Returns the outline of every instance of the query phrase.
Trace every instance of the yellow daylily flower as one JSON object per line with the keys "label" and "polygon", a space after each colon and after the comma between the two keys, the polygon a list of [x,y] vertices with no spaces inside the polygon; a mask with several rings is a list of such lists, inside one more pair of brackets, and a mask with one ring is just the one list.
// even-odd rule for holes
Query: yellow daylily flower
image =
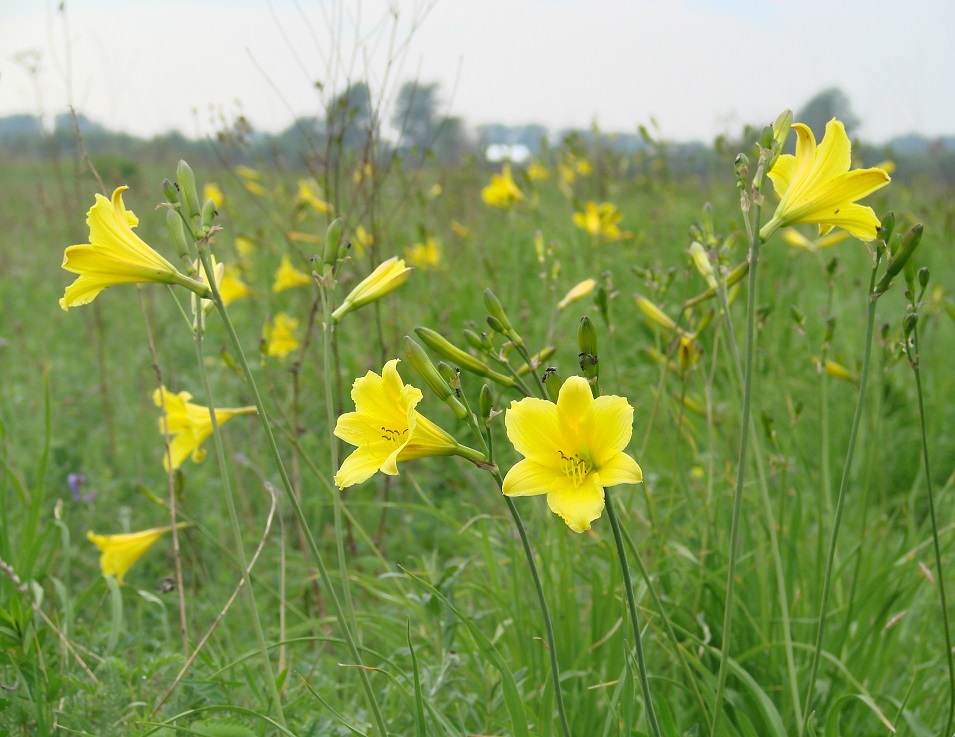
{"label": "yellow daylily flower", "polygon": [[844,366],[827,358],[824,362],[817,356],[813,356],[812,361],[818,372],[825,371],[830,377],[852,383],[858,383],[859,380],[857,375]]}
{"label": "yellow daylily flower", "polygon": [[814,239],[810,239],[795,228],[790,227],[783,230],[781,234],[784,241],[793,246],[814,252],[820,249],[830,247],[842,242],[850,237],[849,232],[842,230],[831,232],[824,236]]}
{"label": "yellow daylily flower", "polygon": [[[100,535],[88,530],[87,537],[101,552],[100,561],[101,572],[105,576],[113,576],[121,584],[126,573],[161,537],[172,530],[171,526],[149,529],[137,532],[109,535]],[[189,525],[180,522],[176,527],[181,529]]]}
{"label": "yellow daylily flower", "polygon": [[565,296],[560,301],[557,306],[558,310],[562,310],[571,304],[585,298],[591,294],[596,286],[596,280],[591,278],[580,282],[569,290]]}
{"label": "yellow daylily flower", "polygon": [[413,244],[411,247],[404,249],[404,255],[407,260],[412,266],[423,269],[437,269],[441,267],[442,263],[440,244],[438,240],[433,237],[427,236],[424,241]]}
{"label": "yellow daylily flower", "polygon": [[368,277],[363,280],[348,294],[343,302],[331,315],[336,323],[347,313],[358,309],[390,293],[407,281],[412,269],[406,266],[404,260],[392,257],[381,263]]}
{"label": "yellow daylily flower", "polygon": [[224,273],[218,283],[219,291],[225,306],[248,296],[252,293],[250,288],[246,283],[241,280],[238,270],[230,264],[225,265]]}
{"label": "yellow daylily flower", "polygon": [[216,208],[219,209],[223,204],[225,200],[224,194],[218,185],[214,183],[205,183],[203,190],[203,194],[202,201],[204,202],[210,199],[212,200]]}
{"label": "yellow daylily flower", "polygon": [[374,235],[361,225],[357,225],[353,235],[352,242],[355,248],[355,258],[362,259],[367,251],[374,245]]}
{"label": "yellow daylily flower", "polygon": [[576,226],[587,233],[595,240],[610,242],[628,237],[632,234],[620,232],[619,224],[623,217],[621,212],[610,202],[597,203],[589,200],[585,205],[584,210],[573,213],[573,221]]}
{"label": "yellow daylily flower", "polygon": [[509,164],[504,164],[501,174],[493,174],[489,184],[482,189],[482,199],[487,205],[503,209],[508,209],[517,203],[525,200],[525,196],[517,186],[513,178]]}
{"label": "yellow daylily flower", "polygon": [[282,256],[280,266],[275,273],[275,279],[272,288],[273,293],[278,293],[287,289],[311,285],[312,279],[309,275],[293,266],[291,262],[290,258],[287,254]]}
{"label": "yellow daylily flower", "polygon": [[181,273],[167,260],[136,235],[131,228],[138,226],[138,219],[133,212],[125,208],[121,195],[128,187],[122,186],[115,189],[111,200],[96,193],[95,202],[86,215],[90,232],[88,244],[72,245],[65,249],[62,268],[80,276],[67,288],[59,303],[64,310],[89,303],[104,289],[116,284],[133,283],[153,283],[179,284],[204,297],[209,296],[207,287]]}
{"label": "yellow daylily flower", "polygon": [[534,160],[529,165],[527,171],[528,178],[532,181],[536,182],[540,182],[548,180],[552,174],[549,169],[538,161]]}
{"label": "yellow daylily flower", "polygon": [[811,128],[798,122],[792,126],[797,136],[795,155],[780,155],[768,175],[780,200],[772,219],[760,229],[760,238],[765,242],[778,228],[800,223],[817,224],[822,237],[836,227],[843,228],[861,241],[868,242],[875,239],[880,222],[871,207],[856,204],[859,200],[889,183],[890,177],[884,170],[876,168],[851,170],[851,145],[842,123],[834,118],[827,125],[824,137],[818,148]]}
{"label": "yellow daylily flower", "polygon": [[299,348],[299,342],[295,335],[299,323],[297,319],[291,317],[284,312],[280,312],[265,325],[264,336],[266,343],[266,355],[283,359],[291,352]]}
{"label": "yellow daylily flower", "polygon": [[356,411],[340,415],[334,431],[335,436],[357,447],[344,461],[335,477],[335,482],[341,489],[363,482],[379,471],[388,475],[398,475],[397,462],[432,456],[458,455],[480,462],[484,460],[483,455],[458,443],[451,435],[417,412],[415,408],[422,398],[421,390],[404,384],[397,370],[398,358],[386,363],[380,375],[372,371],[354,381],[351,396],[356,406]]}
{"label": "yellow daylily flower", "polygon": [[452,220],[450,225],[451,231],[457,236],[463,239],[471,238],[472,234],[470,229],[456,220]]}
{"label": "yellow daylily flower", "polygon": [[507,436],[516,449],[524,458],[510,469],[504,479],[503,494],[510,496],[525,496],[547,494],[549,508],[561,517],[574,532],[584,532],[601,515],[605,505],[604,488],[621,484],[636,484],[642,482],[642,471],[634,459],[624,452],[632,435],[633,409],[624,397],[610,395],[593,398],[590,385],[585,378],[573,376],[564,381],[556,403],[530,397],[512,402],[505,416]]}
{"label": "yellow daylily flower", "polygon": [[313,181],[306,179],[299,179],[298,184],[298,191],[295,202],[298,207],[303,208],[307,206],[322,214],[334,214],[334,206],[328,202],[319,197],[320,188]]}
{"label": "yellow daylily flower", "polygon": [[[169,452],[164,454],[163,465],[166,470],[179,468],[190,455],[195,463],[199,463],[204,459],[206,451],[200,447],[213,431],[209,408],[191,402],[192,396],[189,392],[170,393],[164,386],[154,391],[153,398],[154,404],[165,412],[165,425],[171,438]],[[255,414],[257,410],[253,405],[244,407],[228,409],[215,409],[216,422],[220,427],[237,415]],[[160,434],[164,434],[164,422],[161,416],[157,421]]]}

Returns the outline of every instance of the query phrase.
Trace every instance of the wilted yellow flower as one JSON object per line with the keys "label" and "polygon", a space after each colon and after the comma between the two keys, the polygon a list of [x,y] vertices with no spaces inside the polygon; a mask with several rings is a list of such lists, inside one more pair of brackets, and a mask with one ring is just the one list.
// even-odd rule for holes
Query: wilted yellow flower
{"label": "wilted yellow flower", "polygon": [[797,136],[795,155],[780,155],[768,174],[780,199],[773,218],[760,229],[760,238],[765,242],[778,228],[801,223],[818,224],[820,235],[825,235],[835,227],[841,227],[860,240],[866,242],[875,240],[880,223],[872,208],[855,203],[859,200],[889,183],[890,177],[884,170],[876,168],[850,171],[851,161],[851,145],[842,123],[834,118],[827,124],[824,138],[818,148],[812,132],[808,126],[798,123],[792,126]]}
{"label": "wilted yellow flower", "polygon": [[592,293],[596,285],[596,280],[591,278],[582,281],[570,289],[564,297],[560,301],[556,307],[561,311],[571,304],[583,299]]}
{"label": "wilted yellow flower", "polygon": [[501,174],[493,174],[489,184],[482,189],[482,199],[488,205],[502,209],[508,209],[519,202],[524,201],[525,197],[514,181],[509,164],[504,164]]}
{"label": "wilted yellow flower", "polygon": [[485,460],[483,455],[458,443],[451,435],[417,412],[415,408],[422,398],[421,391],[410,385],[405,385],[397,371],[398,359],[387,361],[380,376],[371,370],[363,377],[355,380],[351,394],[357,411],[340,415],[334,431],[335,436],[357,447],[344,461],[335,477],[335,482],[341,489],[365,481],[378,471],[390,475],[398,475],[397,462],[432,456],[458,455],[478,461]]}
{"label": "wilted yellow flower", "polygon": [[551,174],[549,169],[538,161],[533,160],[528,167],[527,172],[528,177],[531,181],[538,182],[546,181],[550,178]]}
{"label": "wilted yellow flower", "polygon": [[[161,537],[172,530],[171,526],[156,528],[131,533],[108,535],[98,535],[89,530],[86,537],[101,551],[100,562],[101,573],[105,576],[113,576],[121,584],[126,573]],[[186,523],[179,523],[176,528],[188,527]]]}
{"label": "wilted yellow flower", "polygon": [[320,188],[313,181],[306,179],[298,179],[298,192],[296,196],[296,205],[301,208],[307,206],[322,214],[334,214],[334,206],[319,197]]}
{"label": "wilted yellow flower", "polygon": [[203,203],[211,198],[217,210],[221,207],[225,199],[222,191],[216,183],[205,183],[203,190]]}
{"label": "wilted yellow flower", "polygon": [[392,292],[404,283],[408,278],[412,269],[405,266],[405,261],[396,257],[392,257],[382,263],[350,292],[340,306],[333,312],[332,316],[335,322],[340,321],[344,315],[376,300]]}
{"label": "wilted yellow flower", "polygon": [[88,244],[72,245],[65,249],[62,268],[80,276],[67,288],[59,303],[64,310],[89,303],[104,289],[117,284],[150,282],[180,285],[203,297],[208,296],[208,288],[182,274],[168,261],[135,234],[132,229],[139,221],[132,211],[126,210],[121,195],[128,187],[122,186],[115,189],[111,200],[99,194],[95,194],[95,202],[86,215],[90,232]]}
{"label": "wilted yellow flower", "polygon": [[[164,454],[163,462],[164,468],[168,471],[170,467],[177,469],[191,455],[193,461],[197,463],[203,461],[206,451],[200,446],[213,432],[209,408],[191,402],[192,396],[189,392],[171,393],[164,386],[154,391],[153,398],[154,404],[165,412],[165,421],[171,440],[168,454]],[[237,415],[255,414],[257,410],[253,405],[240,408],[226,409],[215,409],[215,418],[220,427]],[[159,433],[164,434],[164,422],[161,416],[158,421]]]}
{"label": "wilted yellow flower", "polygon": [[560,390],[557,403],[530,397],[512,402],[505,416],[507,436],[516,449],[524,458],[512,467],[503,480],[503,494],[511,496],[547,495],[549,508],[561,517],[574,532],[582,532],[590,528],[591,522],[600,517],[605,505],[604,488],[625,483],[634,484],[642,482],[642,471],[633,458],[624,452],[632,435],[633,409],[624,397],[610,395],[593,398],[589,382],[582,377],[572,376],[566,380]]}
{"label": "wilted yellow flower", "polygon": [[842,242],[850,237],[849,232],[842,230],[831,232],[824,236],[814,239],[810,239],[795,228],[790,227],[783,230],[781,234],[784,241],[795,247],[815,252],[820,249],[830,247]]}
{"label": "wilted yellow flower", "polygon": [[280,312],[267,322],[264,329],[264,336],[266,343],[266,355],[283,359],[291,352],[299,348],[299,342],[295,334],[298,327],[298,320],[291,317],[286,313]]}
{"label": "wilted yellow flower", "polygon": [[611,242],[629,236],[620,231],[619,224],[622,219],[622,214],[612,203],[604,202],[599,204],[588,200],[583,211],[573,213],[573,221],[576,226],[586,232],[596,241]]}
{"label": "wilted yellow flower", "polygon": [[313,279],[306,273],[295,268],[292,264],[289,255],[283,255],[279,267],[275,273],[275,278],[272,289],[273,293],[278,293],[287,289],[310,285]]}
{"label": "wilted yellow flower", "polygon": [[677,363],[680,374],[684,374],[698,362],[702,354],[692,337],[685,335],[680,335],[677,350]]}
{"label": "wilted yellow flower", "polygon": [[407,261],[415,267],[426,269],[436,269],[440,268],[442,259],[440,245],[439,241],[433,237],[427,236],[424,241],[413,244],[411,247],[404,249],[404,255]]}

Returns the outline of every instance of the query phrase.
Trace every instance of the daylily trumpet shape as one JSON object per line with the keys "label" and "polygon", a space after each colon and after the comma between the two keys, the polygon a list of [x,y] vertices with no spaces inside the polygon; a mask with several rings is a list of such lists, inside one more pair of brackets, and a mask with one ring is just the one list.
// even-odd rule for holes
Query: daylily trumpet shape
{"label": "daylily trumpet shape", "polygon": [[[101,573],[105,576],[114,576],[120,584],[128,570],[164,535],[172,530],[171,526],[156,528],[131,533],[108,535],[99,535],[88,530],[87,537],[101,551],[100,562]],[[188,526],[185,522],[176,526],[180,528]]]}
{"label": "daylily trumpet shape", "polygon": [[[171,393],[164,386],[154,391],[153,396],[154,403],[166,413],[165,421],[171,440],[168,453],[164,454],[163,465],[166,470],[179,468],[190,455],[195,463],[199,463],[204,459],[206,452],[201,446],[213,431],[209,408],[191,402],[192,396],[187,392]],[[216,422],[220,427],[235,416],[256,413],[256,406],[247,406],[242,408],[224,409],[215,409]],[[164,422],[162,416],[158,420],[159,433],[164,434]]]}
{"label": "daylily trumpet shape", "polygon": [[404,260],[393,257],[383,262],[367,277],[358,284],[346,297],[342,303],[331,315],[336,323],[347,313],[358,309],[390,293],[407,281],[412,269],[406,266]]}
{"label": "daylily trumpet shape", "polygon": [[569,290],[565,296],[558,302],[557,309],[562,310],[574,303],[589,296],[593,291],[596,286],[596,280],[590,278],[580,282]]}
{"label": "daylily trumpet shape", "polygon": [[291,352],[299,348],[299,342],[295,335],[298,325],[298,320],[291,317],[286,313],[280,312],[265,326],[264,335],[267,355],[283,359]]}
{"label": "daylily trumpet shape", "polygon": [[642,482],[642,471],[634,459],[624,452],[632,435],[633,409],[624,397],[610,395],[593,398],[589,382],[580,376],[568,377],[561,387],[556,403],[530,397],[512,402],[505,416],[507,436],[516,449],[524,458],[510,469],[504,479],[503,493],[508,496],[525,496],[547,494],[548,505],[574,532],[584,532],[601,515],[605,505],[604,488],[621,484],[636,484]]}
{"label": "daylily trumpet shape", "polygon": [[357,411],[340,415],[334,431],[335,436],[357,447],[344,461],[335,477],[335,482],[341,489],[363,482],[379,471],[389,475],[398,475],[397,462],[432,456],[458,455],[480,462],[485,460],[483,454],[459,444],[451,435],[417,412],[415,408],[422,398],[421,390],[404,384],[397,370],[398,359],[387,361],[380,376],[371,370],[354,382],[351,394]]}
{"label": "daylily trumpet shape", "polygon": [[482,199],[488,205],[502,209],[508,209],[518,202],[522,201],[526,198],[514,181],[509,164],[504,164],[501,174],[493,174],[489,184],[482,189]]}
{"label": "daylily trumpet shape", "polygon": [[115,284],[151,282],[182,285],[202,297],[209,297],[208,287],[182,274],[167,260],[136,235],[131,228],[138,226],[138,219],[133,212],[125,208],[121,195],[128,187],[122,186],[115,189],[111,200],[97,193],[94,204],[87,213],[87,223],[90,230],[89,243],[70,246],[65,250],[62,268],[80,275],[66,290],[59,303],[64,310],[91,302],[102,290]]}
{"label": "daylily trumpet shape", "polygon": [[407,260],[412,266],[426,270],[440,268],[442,264],[441,250],[439,241],[433,237],[429,236],[421,242],[416,243],[404,250],[404,255]]}
{"label": "daylily trumpet shape", "polygon": [[587,233],[594,239],[610,242],[630,237],[633,234],[620,232],[619,224],[623,217],[621,212],[610,202],[597,203],[592,201],[587,201],[584,210],[573,213],[573,221],[576,226]]}
{"label": "daylily trumpet shape", "polygon": [[889,183],[890,177],[883,169],[875,168],[850,171],[851,161],[851,145],[842,123],[834,118],[827,125],[824,137],[818,148],[811,128],[798,122],[792,126],[797,136],[795,155],[781,155],[768,173],[780,201],[772,218],[760,229],[760,238],[765,242],[778,228],[801,223],[818,224],[820,236],[825,235],[835,227],[840,227],[865,242],[875,240],[880,222],[871,207],[856,204],[859,200]]}
{"label": "daylily trumpet shape", "polygon": [[293,266],[288,255],[283,255],[279,267],[275,273],[275,279],[272,289],[273,293],[278,293],[287,289],[311,285],[312,279],[309,275]]}

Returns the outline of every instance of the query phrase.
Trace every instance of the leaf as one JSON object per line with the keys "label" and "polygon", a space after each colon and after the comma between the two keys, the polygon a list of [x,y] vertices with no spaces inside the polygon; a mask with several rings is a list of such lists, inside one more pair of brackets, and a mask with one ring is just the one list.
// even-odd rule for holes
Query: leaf
{"label": "leaf", "polygon": [[190,729],[196,734],[205,737],[258,737],[255,731],[243,724],[237,718],[222,718],[220,719],[206,719],[200,720],[190,725]]}

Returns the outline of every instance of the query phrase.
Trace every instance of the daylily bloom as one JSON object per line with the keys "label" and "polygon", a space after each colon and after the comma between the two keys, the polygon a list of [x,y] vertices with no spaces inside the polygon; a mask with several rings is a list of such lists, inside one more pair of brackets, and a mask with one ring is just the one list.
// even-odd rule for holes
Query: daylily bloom
{"label": "daylily bloom", "polygon": [[365,254],[374,244],[374,238],[373,234],[361,225],[357,225],[353,235],[352,242],[355,248],[355,256],[359,259],[363,258]]}
{"label": "daylily bloom", "polygon": [[535,160],[530,163],[527,170],[527,174],[529,179],[536,182],[545,181],[549,179],[551,175],[550,170],[540,162]]}
{"label": "daylily bloom", "polygon": [[335,477],[335,483],[341,488],[364,482],[378,471],[390,475],[398,475],[397,462],[432,456],[458,455],[477,461],[485,461],[483,454],[461,445],[448,433],[417,412],[415,408],[422,398],[421,390],[404,384],[397,370],[398,358],[386,362],[381,375],[369,370],[365,376],[355,380],[351,394],[357,411],[340,415],[334,431],[335,436],[357,447],[344,461]]}
{"label": "daylily bloom", "polygon": [[299,348],[299,342],[295,335],[298,325],[298,320],[289,316],[285,312],[280,312],[265,326],[264,335],[266,342],[266,355],[283,359],[291,352]]}
{"label": "daylily bloom", "polygon": [[224,194],[217,184],[213,183],[205,183],[203,190],[203,202],[212,199],[214,204],[217,209],[221,207],[225,199]]}
{"label": "daylily bloom", "polygon": [[568,306],[590,295],[593,291],[596,285],[596,280],[591,278],[582,281],[570,289],[564,297],[560,301],[557,306],[558,310],[563,310]]}
{"label": "daylily bloom", "polygon": [[226,264],[224,273],[218,283],[218,288],[224,304],[226,306],[251,294],[251,290],[247,284],[241,280],[237,269],[230,264]]}
{"label": "daylily bloom", "polygon": [[[169,452],[164,454],[163,463],[165,469],[169,471],[171,458],[171,467],[176,470],[191,455],[193,462],[200,463],[207,452],[200,446],[213,432],[209,408],[191,402],[192,396],[187,392],[171,393],[164,386],[154,391],[153,396],[154,403],[165,412],[165,429],[163,417],[158,418],[158,427],[161,435],[166,428],[171,438]],[[226,409],[215,409],[216,422],[221,427],[235,416],[256,413],[256,406],[247,406],[242,408]]]}
{"label": "daylily bloom", "polygon": [[88,244],[74,245],[66,248],[62,268],[80,275],[66,290],[59,303],[64,310],[91,302],[102,290],[115,284],[151,282],[182,285],[201,296],[208,296],[208,288],[178,271],[173,265],[136,235],[131,228],[138,226],[138,219],[133,212],[125,208],[121,195],[128,187],[122,186],[115,189],[111,200],[99,194],[95,195],[95,203],[88,212],[87,221],[90,231]]}
{"label": "daylily bloom", "polygon": [[581,377],[571,376],[561,386],[556,403],[530,397],[512,402],[505,416],[507,436],[516,449],[524,458],[512,467],[503,480],[503,494],[510,496],[525,496],[547,494],[549,508],[561,517],[574,532],[582,532],[590,528],[591,522],[600,517],[605,505],[604,488],[625,483],[634,484],[642,482],[642,471],[633,458],[624,452],[632,435],[633,409],[624,397],[610,395],[593,398],[589,382]]}
{"label": "daylily bloom", "polygon": [[298,192],[296,198],[296,205],[302,208],[307,206],[312,208],[319,213],[324,214],[334,213],[334,206],[319,197],[317,193],[321,190],[315,182],[305,179],[298,180]]}
{"label": "daylily bloom", "polygon": [[392,292],[404,283],[408,278],[412,269],[406,266],[404,260],[393,257],[383,262],[367,277],[363,280],[348,294],[343,302],[331,315],[336,323],[340,321],[344,315],[376,300]]}
{"label": "daylily bloom", "polygon": [[573,213],[573,221],[576,226],[586,232],[596,240],[604,240],[608,242],[621,239],[630,235],[622,233],[619,228],[619,224],[623,216],[613,203],[605,202],[599,204],[588,200],[583,211]]}
{"label": "daylily bloom", "polygon": [[[156,528],[131,533],[108,535],[99,535],[88,530],[87,537],[101,551],[100,562],[101,573],[105,576],[114,576],[121,585],[126,573],[161,537],[172,530],[171,526]],[[188,526],[185,522],[176,526],[180,528]]]}
{"label": "daylily bloom", "polygon": [[518,202],[522,201],[526,198],[514,181],[509,164],[504,164],[501,174],[493,174],[489,184],[482,189],[482,199],[488,205],[502,209],[508,209]]}
{"label": "daylily bloom", "polygon": [[416,243],[403,251],[404,255],[407,260],[412,266],[423,269],[438,269],[442,263],[440,244],[434,237],[428,236],[421,242]]}
{"label": "daylily bloom", "polygon": [[855,203],[890,182],[890,177],[884,170],[875,168],[850,171],[851,161],[851,145],[842,123],[834,118],[827,124],[824,138],[818,147],[811,129],[806,125],[798,123],[791,126],[797,136],[795,155],[781,155],[768,173],[780,200],[772,219],[760,229],[760,238],[765,242],[778,228],[799,223],[819,224],[819,235],[824,236],[835,227],[841,227],[860,240],[867,242],[875,240],[880,223],[872,208]]}
{"label": "daylily bloom", "polygon": [[272,289],[273,293],[278,293],[287,289],[311,285],[312,279],[309,275],[293,266],[288,255],[283,255],[280,263],[280,267],[275,271],[275,279]]}

